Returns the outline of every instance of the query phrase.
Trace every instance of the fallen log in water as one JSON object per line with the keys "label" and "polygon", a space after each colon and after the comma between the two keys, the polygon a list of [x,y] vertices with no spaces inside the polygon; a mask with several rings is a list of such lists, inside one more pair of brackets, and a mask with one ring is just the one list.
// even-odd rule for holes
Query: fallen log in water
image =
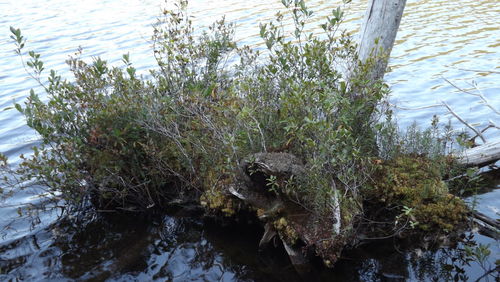
{"label": "fallen log in water", "polygon": [[479,230],[479,233],[483,235],[494,239],[497,240],[500,238],[500,220],[498,219],[493,219],[487,216],[486,215],[476,211],[472,211],[471,216],[473,220],[477,225]]}
{"label": "fallen log in water", "polygon": [[466,150],[457,156],[458,163],[468,166],[476,166],[480,167],[488,165],[497,162],[500,158],[500,140],[493,142],[488,142],[482,145]]}

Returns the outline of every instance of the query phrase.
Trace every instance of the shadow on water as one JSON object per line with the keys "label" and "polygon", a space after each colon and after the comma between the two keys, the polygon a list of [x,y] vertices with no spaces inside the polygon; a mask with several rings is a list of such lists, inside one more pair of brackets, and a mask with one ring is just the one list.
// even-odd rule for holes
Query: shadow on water
{"label": "shadow on water", "polygon": [[115,280],[173,280],[184,281],[188,280],[223,281],[241,280],[252,281],[298,281],[285,253],[277,248],[260,254],[257,249],[262,229],[257,225],[245,225],[237,223],[222,225],[211,220],[203,220],[187,217],[164,216],[162,217],[109,217],[96,220],[71,236],[54,244],[62,251],[61,262],[61,272],[65,277],[86,279],[99,281],[104,279]]}
{"label": "shadow on water", "polygon": [[[457,246],[430,251],[411,250],[406,246],[400,245],[393,240],[386,240],[368,244],[356,249],[344,252],[342,260],[332,269],[325,268],[318,262],[314,262],[310,273],[300,276],[295,271],[282,247],[278,244],[264,251],[258,251],[258,243],[263,231],[260,226],[233,222],[224,224],[208,219],[180,216],[176,213],[164,216],[119,216],[115,215],[97,216],[83,226],[72,224],[70,220],[63,220],[30,236],[15,240],[0,247],[0,280],[42,280],[135,281],[189,281],[349,281],[429,281],[468,280],[472,278],[464,275],[482,276],[487,266],[491,268],[491,262],[482,268],[469,257],[463,247],[468,244],[472,246],[479,235],[472,236]],[[493,251],[498,251],[498,244]]]}

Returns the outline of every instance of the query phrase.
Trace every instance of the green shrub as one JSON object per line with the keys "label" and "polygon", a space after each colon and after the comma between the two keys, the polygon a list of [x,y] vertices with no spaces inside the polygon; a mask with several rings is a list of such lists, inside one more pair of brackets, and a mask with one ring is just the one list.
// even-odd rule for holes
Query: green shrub
{"label": "green shrub", "polygon": [[[146,209],[156,205],[161,206],[168,200],[181,198],[192,192],[209,185],[206,180],[200,181],[201,177],[213,174],[213,166],[218,166],[225,154],[215,155],[215,147],[220,152],[226,149],[221,144],[213,143],[215,131],[204,128],[207,123],[216,122],[219,126],[224,119],[233,120],[221,112],[222,103],[215,102],[217,92],[225,93],[228,88],[225,73],[218,65],[225,59],[224,55],[236,47],[232,39],[232,28],[222,20],[213,25],[211,34],[205,33],[198,39],[194,38],[190,20],[185,12],[186,2],[181,2],[177,11],[165,11],[164,16],[155,28],[155,55],[161,71],[151,71],[152,79],[146,80],[136,75],[136,71],[130,63],[128,55],[123,56],[124,68],[108,67],[106,62],[98,58],[89,65],[77,58],[67,61],[75,77],[75,81],[65,81],[52,70],[46,83],[40,78],[44,68],[39,54],[30,51],[28,65],[31,76],[44,87],[46,94],[42,99],[32,91],[24,106],[16,105],[17,109],[25,115],[28,125],[37,131],[43,142],[35,148],[32,156],[25,157],[15,173],[20,176],[19,181],[36,180],[47,188],[47,192],[54,197],[61,197],[74,207],[78,207],[90,200],[100,209]],[[17,46],[16,52],[21,56],[26,41],[18,29],[10,28]]]}
{"label": "green shrub", "polygon": [[[319,35],[305,32],[306,22],[314,15],[301,0],[283,0],[287,13],[278,13],[274,21],[260,26],[260,33],[267,49],[261,54],[246,46],[238,47],[233,38],[234,28],[221,19],[196,38],[186,7],[187,1],[181,1],[175,10],[165,11],[154,29],[154,53],[159,69],[151,70],[149,79],[137,76],[127,54],[123,56],[124,68],[109,67],[105,61],[97,59],[88,64],[77,58],[67,61],[76,80],[67,82],[51,70],[47,83],[40,78],[44,69],[38,53],[30,52],[27,64],[33,77],[47,90],[42,99],[32,91],[24,106],[15,106],[25,115],[28,125],[38,132],[43,142],[35,148],[32,156],[25,157],[16,173],[21,181],[34,179],[43,184],[51,195],[62,198],[73,207],[80,207],[90,201],[99,209],[143,210],[188,198],[200,199],[208,207],[221,209],[227,214],[234,214],[235,205],[225,198],[224,189],[234,181],[240,161],[257,152],[288,152],[302,160],[307,170],[307,179],[288,185],[284,194],[318,216],[330,216],[337,208],[342,210],[344,228],[348,229],[353,219],[362,211],[359,189],[369,183],[372,173],[379,174],[381,183],[374,186],[376,191],[380,188],[389,201],[412,207],[418,205],[406,186],[394,181],[391,165],[381,170],[372,166],[372,161],[379,158],[392,159],[399,165],[396,152],[419,154],[425,151],[441,155],[440,143],[425,143],[436,139],[432,133],[413,131],[415,144],[402,143],[390,122],[380,125],[375,123],[383,114],[377,106],[387,93],[387,87],[381,82],[366,81],[365,75],[370,66],[358,63],[353,42],[348,34],[337,32],[343,13],[337,8],[322,26],[323,33]],[[25,42],[20,30],[11,28],[19,56],[23,54]],[[287,17],[291,17],[295,27],[291,35],[281,29]],[[438,175],[431,175],[432,187],[439,187]],[[401,145],[408,150],[390,149]]]}

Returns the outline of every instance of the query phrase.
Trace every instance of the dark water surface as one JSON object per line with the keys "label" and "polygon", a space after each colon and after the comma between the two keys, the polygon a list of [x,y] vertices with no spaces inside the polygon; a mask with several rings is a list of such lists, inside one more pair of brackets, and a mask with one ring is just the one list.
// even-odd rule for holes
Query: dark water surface
{"label": "dark water surface", "polygon": [[[66,220],[57,221],[57,212],[43,212],[36,227],[26,214],[27,205],[41,202],[36,191],[20,191],[7,201],[0,203],[0,281],[17,280],[85,280],[148,281],[152,280],[199,281],[314,281],[404,281],[453,280],[453,276],[462,272],[473,282],[500,257],[499,243],[474,232],[472,239],[489,247],[491,254],[485,263],[466,262],[463,243],[456,248],[443,248],[437,251],[406,250],[392,241],[380,241],[343,254],[343,259],[332,270],[316,265],[311,273],[301,278],[294,270],[280,245],[265,252],[256,251],[262,230],[257,226],[232,223],[228,225],[186,217],[174,211],[167,216],[131,217],[96,216],[83,227]],[[64,75],[69,75],[64,61],[81,46],[84,58],[100,56],[118,66],[122,54],[129,52],[134,65],[143,73],[154,66],[150,38],[153,24],[164,2],[153,0],[93,0],[87,1],[65,0],[3,0],[0,4],[0,148],[15,164],[20,153],[29,154],[38,137],[25,124],[21,115],[14,110],[1,110],[25,99],[30,88],[41,91],[25,72],[9,38],[9,25],[21,28],[28,41],[28,48],[41,53],[47,69],[56,69]],[[500,125],[500,119],[479,103],[476,97],[459,93],[442,78],[447,78],[463,88],[472,89],[469,84],[474,80],[492,104],[500,108],[500,20],[500,6],[497,0],[409,0],[390,62],[391,71],[385,76],[393,91],[391,100],[399,105],[417,107],[445,101],[471,123],[486,124],[490,118]],[[260,48],[258,23],[268,21],[280,7],[280,1],[194,0],[189,2],[196,26],[205,27],[223,15],[235,24],[238,42]],[[500,186],[495,183],[492,190],[471,200],[481,212],[497,219],[500,211]],[[398,118],[404,126],[416,120],[420,124],[428,124],[433,114],[446,114],[441,108],[416,111],[398,111]],[[340,4],[338,0],[326,1],[306,1],[318,13],[310,30],[315,30],[326,15]],[[356,33],[367,1],[354,1],[349,7],[346,28]]]}
{"label": "dark water surface", "polygon": [[[174,213],[167,216],[99,216],[82,226],[64,220],[25,236],[1,245],[0,251],[2,255],[0,280],[23,281],[41,280],[62,281],[72,280],[115,281],[288,281],[452,281],[456,274],[463,270],[467,282],[485,272],[476,262],[468,264],[463,245],[431,251],[406,250],[404,245],[398,244],[391,240],[377,242],[344,253],[342,258],[333,269],[323,268],[319,262],[314,262],[312,270],[305,275],[299,275],[290,263],[284,250],[279,244],[264,251],[258,252],[258,241],[263,231],[259,226],[240,223],[223,224],[216,222],[186,217]],[[484,237],[476,234],[473,242],[496,244]],[[491,245],[490,250],[498,252],[498,245]],[[492,268],[491,258],[483,267]]]}

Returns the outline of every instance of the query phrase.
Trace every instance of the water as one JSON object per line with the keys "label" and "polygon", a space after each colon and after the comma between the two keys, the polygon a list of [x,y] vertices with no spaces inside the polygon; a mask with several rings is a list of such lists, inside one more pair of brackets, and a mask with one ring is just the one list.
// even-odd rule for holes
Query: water
{"label": "water", "polygon": [[[257,254],[257,239],[262,231],[256,226],[231,226],[222,228],[219,224],[203,222],[174,213],[158,218],[122,219],[96,218],[77,230],[68,223],[55,223],[58,214],[43,213],[41,224],[32,229],[29,220],[18,214],[18,207],[39,202],[35,192],[24,191],[18,193],[0,208],[0,227],[4,236],[0,239],[0,280],[19,278],[25,280],[78,278],[100,280],[106,279],[127,280],[257,280],[294,281],[299,279],[280,248]],[[154,66],[150,40],[153,24],[164,2],[149,0],[121,0],[85,1],[51,0],[44,1],[9,0],[0,2],[0,150],[16,163],[18,154],[28,153],[38,138],[24,123],[22,116],[14,110],[1,110],[25,99],[31,87],[41,94],[40,89],[21,67],[21,61],[13,52],[14,46],[9,37],[9,26],[20,28],[28,39],[28,48],[41,53],[47,69],[55,69],[65,76],[69,75],[64,61],[81,47],[85,58],[101,56],[115,65],[120,65],[121,55],[128,52],[136,68],[143,73]],[[467,90],[473,89],[469,84],[474,80],[491,103],[500,109],[500,57],[497,52],[500,45],[500,6],[496,0],[459,0],[455,1],[433,0],[408,1],[390,63],[391,71],[385,76],[392,89],[391,102],[402,106],[419,107],[445,101],[470,123],[483,124],[490,119],[500,125],[500,118],[478,102],[477,97],[462,93],[446,82],[444,78]],[[445,279],[438,273],[444,269],[440,261],[451,261],[446,249],[439,252],[400,252],[390,243],[366,247],[352,252],[332,270],[316,269],[316,278],[347,280],[430,279],[434,277]],[[195,24],[202,28],[224,15],[228,21],[235,22],[238,42],[258,49],[262,46],[258,37],[258,23],[270,20],[280,7],[280,1],[244,0],[212,1],[192,0],[190,5]],[[401,124],[408,125],[414,120],[420,124],[428,124],[433,114],[447,114],[441,107],[423,110],[397,112]],[[478,197],[478,208],[492,217],[498,217],[500,195],[497,189]],[[359,27],[367,1],[354,1],[348,7],[345,27],[355,33]],[[317,15],[310,30],[316,30],[319,23],[340,1],[316,1],[307,1]],[[499,257],[498,243],[476,234],[475,239],[490,246],[494,257]],[[464,268],[471,279],[484,273],[477,263],[470,266],[456,264]],[[8,229],[4,229],[13,219],[19,219]],[[447,120],[450,116],[444,115],[441,120]]]}

